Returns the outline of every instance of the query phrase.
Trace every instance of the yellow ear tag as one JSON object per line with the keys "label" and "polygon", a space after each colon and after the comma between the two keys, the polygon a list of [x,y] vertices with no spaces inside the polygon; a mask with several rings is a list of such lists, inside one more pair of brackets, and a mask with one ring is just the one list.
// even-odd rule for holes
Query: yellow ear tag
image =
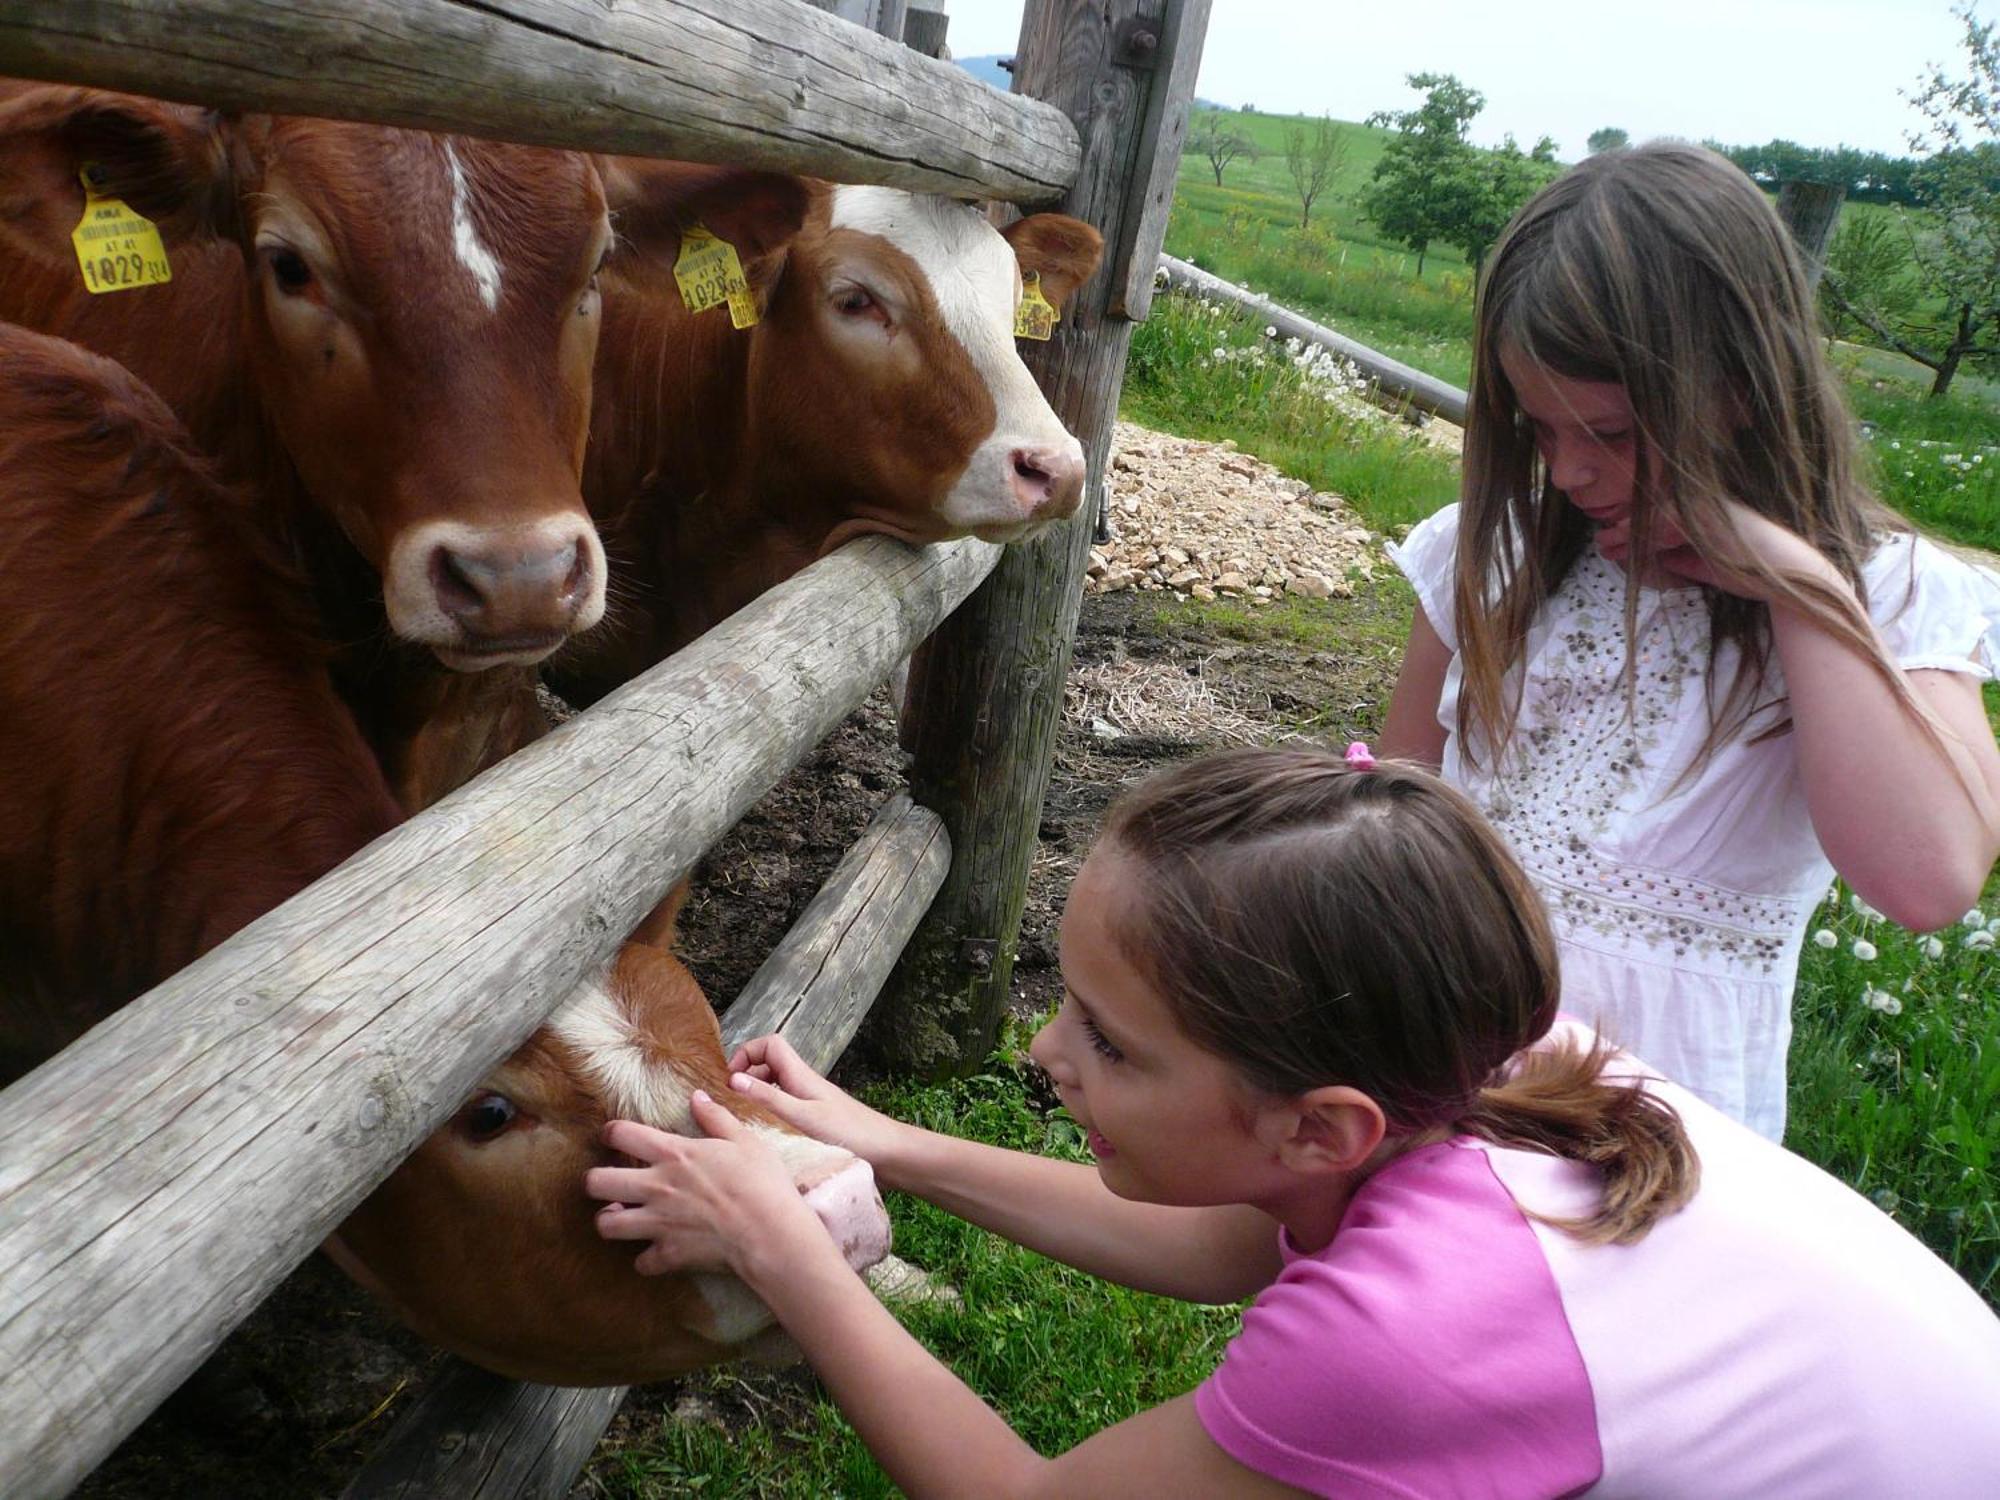
{"label": "yellow ear tag", "polygon": [[1022,299],[1016,310],[1014,330],[1015,337],[1046,341],[1051,339],[1059,316],[1057,310],[1044,296],[1041,290],[1039,272],[1024,273]]}
{"label": "yellow ear tag", "polygon": [[78,173],[86,198],[84,214],[71,236],[85,287],[92,295],[166,283],[172,279],[167,254],[156,225],[115,197],[101,195],[93,184],[91,167],[86,166]]}
{"label": "yellow ear tag", "polygon": [[684,231],[681,248],[674,267],[674,275],[689,312],[698,313],[725,302],[729,308],[732,326],[740,330],[754,325],[759,319],[755,301],[735,247],[698,225]]}

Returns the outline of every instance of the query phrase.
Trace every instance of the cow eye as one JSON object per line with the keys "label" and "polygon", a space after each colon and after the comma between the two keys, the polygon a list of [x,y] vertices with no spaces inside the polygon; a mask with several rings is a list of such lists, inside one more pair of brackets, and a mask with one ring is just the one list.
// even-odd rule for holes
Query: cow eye
{"label": "cow eye", "polygon": [[313,272],[303,257],[289,247],[277,246],[266,252],[273,276],[281,290],[291,294],[301,293],[313,281]]}
{"label": "cow eye", "polygon": [[886,312],[875,297],[863,286],[849,286],[836,293],[834,303],[836,310],[846,317],[859,317],[872,316],[880,320],[886,319]]}
{"label": "cow eye", "polygon": [[518,1113],[517,1105],[503,1095],[487,1092],[475,1099],[461,1114],[461,1124],[466,1134],[476,1143],[484,1143],[497,1137],[513,1123]]}

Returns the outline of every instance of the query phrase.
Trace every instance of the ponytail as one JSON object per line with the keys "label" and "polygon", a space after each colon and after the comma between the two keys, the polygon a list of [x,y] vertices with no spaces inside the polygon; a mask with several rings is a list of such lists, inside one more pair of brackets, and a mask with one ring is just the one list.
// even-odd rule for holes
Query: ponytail
{"label": "ponytail", "polygon": [[1602,1185],[1597,1212],[1576,1219],[1532,1215],[1588,1244],[1631,1244],[1692,1199],[1699,1185],[1700,1163],[1675,1108],[1645,1090],[1639,1079],[1609,1080],[1603,1074],[1616,1049],[1601,1036],[1584,1048],[1571,1039],[1521,1055],[1499,1083],[1481,1089],[1456,1128],[1496,1145],[1541,1152],[1596,1167]]}

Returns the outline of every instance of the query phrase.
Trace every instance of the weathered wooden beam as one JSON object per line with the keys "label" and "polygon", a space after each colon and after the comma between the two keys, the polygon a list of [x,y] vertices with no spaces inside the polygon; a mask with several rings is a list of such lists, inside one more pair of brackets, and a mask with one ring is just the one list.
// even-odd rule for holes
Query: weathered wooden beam
{"label": "weathered wooden beam", "polygon": [[1326,348],[1352,363],[1382,394],[1463,427],[1466,420],[1467,393],[1245,289],[1172,256],[1161,255],[1158,262],[1174,282],[1253,314],[1285,338],[1296,338]]}
{"label": "weathered wooden beam", "polygon": [[1068,118],[1033,100],[1001,94],[958,69],[791,0],[255,0],[0,0],[0,74],[102,86],[225,108],[349,118],[573,148],[741,164],[924,191],[1040,204],[1060,197],[1078,168],[1080,146]]}
{"label": "weathered wooden beam", "polygon": [[[949,844],[938,816],[899,793],[886,804],[723,1017],[724,1046],[730,1048],[752,1037],[779,1031],[809,1063],[823,1071],[842,1055],[949,867]],[[388,1438],[344,1491],[344,1500],[560,1500],[616,1411],[626,1389],[564,1390],[509,1381],[452,1358],[427,1381],[423,1395],[399,1420]]]}
{"label": "weathered wooden beam", "polygon": [[376,843],[0,1093],[0,1494],[17,1497],[63,1494],[151,1408],[589,973],[714,840],[869,691],[990,569],[997,549],[974,541],[916,550],[879,537],[852,544],[764,596],[673,658]]}
{"label": "weathered wooden beam", "polygon": [[[917,656],[907,698],[916,763],[910,779],[917,800],[940,811],[952,836],[953,860],[948,880],[897,969],[877,1031],[905,1065],[925,1074],[970,1069],[988,1054],[1007,998],[1030,866],[1034,854],[1092,534],[1088,497],[1080,517],[1029,543],[1013,545],[984,587]],[[1130,232],[1125,216],[1164,214],[1164,204],[1132,187],[1154,175],[1144,153],[1166,139],[1146,123],[1184,113],[1196,71],[1179,52],[1200,53],[1210,0],[1030,0],[1024,16],[1014,86],[1056,104],[1077,122],[1085,163],[1063,208],[1098,227],[1109,245],[1147,242],[1151,231]],[[1111,309],[1118,290],[1108,263],[1072,297],[1052,340],[1024,351],[1055,411],[1084,444],[1088,465],[1087,498],[1102,482],[1133,324]],[[1149,68],[1130,67],[1123,38],[1143,29],[1156,37]],[[1156,88],[1170,95],[1154,107]]]}
{"label": "weathered wooden beam", "polygon": [[730,1047],[751,1037],[780,1031],[807,1059],[838,1057],[854,1035],[950,869],[951,845],[941,817],[900,794],[890,799],[723,1017],[724,1043]]}

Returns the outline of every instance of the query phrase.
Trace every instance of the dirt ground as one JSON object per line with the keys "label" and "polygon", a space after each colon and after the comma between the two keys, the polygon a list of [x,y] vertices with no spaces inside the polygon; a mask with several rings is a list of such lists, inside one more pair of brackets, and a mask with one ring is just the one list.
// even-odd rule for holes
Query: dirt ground
{"label": "dirt ground", "polygon": [[[1158,766],[1222,745],[1303,736],[1337,743],[1376,731],[1396,668],[1395,606],[1366,585],[1285,603],[1283,609],[1314,611],[1315,628],[1301,635],[1255,629],[1261,611],[1242,598],[1248,629],[1192,613],[1172,588],[1131,586],[1086,595],[1020,944],[1012,1002],[1023,1015],[1047,1010],[1057,998],[1056,923],[1071,880],[1108,805],[1125,786]],[[336,1495],[418,1389],[435,1355],[379,1312],[317,1256],[297,1271],[226,1343],[237,1378],[178,1398],[140,1428],[77,1493],[92,1500],[180,1497],[298,1500]],[[780,784],[704,861],[682,921],[683,951],[712,999],[728,1001],[794,919],[886,796],[903,784],[903,761],[883,696],[876,695]],[[610,1464],[622,1434],[655,1428],[662,1419],[768,1420],[773,1409],[809,1399],[803,1374],[779,1372],[732,1384],[734,1411],[668,1382],[630,1396],[592,1465]],[[1341,507],[1295,494],[1279,531],[1291,539],[1302,525],[1324,525],[1328,561],[1312,570],[1333,582],[1367,578],[1381,555]],[[1256,507],[1286,503],[1228,449],[1209,456],[1231,463]],[[838,1077],[865,1077],[871,1066],[866,1033]],[[603,1493],[587,1470],[572,1496]],[[1232,555],[1274,528],[1249,526]],[[1311,648],[1320,629],[1340,650]],[[1117,547],[1159,546],[1127,534]],[[1214,517],[1202,522],[1205,542],[1216,542]]]}

